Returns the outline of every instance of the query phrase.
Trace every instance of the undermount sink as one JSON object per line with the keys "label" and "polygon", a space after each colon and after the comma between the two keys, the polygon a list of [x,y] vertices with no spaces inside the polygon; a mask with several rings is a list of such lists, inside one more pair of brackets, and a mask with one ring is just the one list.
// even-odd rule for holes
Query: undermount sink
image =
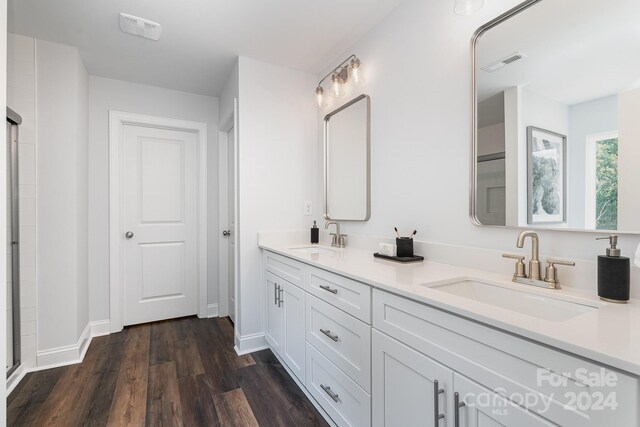
{"label": "undermount sink", "polygon": [[504,309],[553,322],[562,322],[592,311],[598,309],[598,305],[589,305],[579,302],[574,302],[545,296],[473,280],[467,279],[459,281],[430,287],[440,291]]}
{"label": "undermount sink", "polygon": [[292,251],[298,253],[309,254],[332,253],[334,253],[337,251],[334,249],[329,247],[313,245],[314,246],[310,246],[294,247],[288,249]]}

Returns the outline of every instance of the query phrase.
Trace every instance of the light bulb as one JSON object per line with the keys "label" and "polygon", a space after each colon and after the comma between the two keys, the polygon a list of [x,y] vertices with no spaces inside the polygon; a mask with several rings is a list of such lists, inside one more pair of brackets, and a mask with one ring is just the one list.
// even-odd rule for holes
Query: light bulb
{"label": "light bulb", "polygon": [[474,13],[483,7],[484,3],[484,0],[454,0],[454,13],[458,15],[466,16]]}
{"label": "light bulb", "polygon": [[358,85],[362,83],[364,79],[362,72],[362,67],[359,58],[355,58],[351,60],[351,79],[354,85]]}
{"label": "light bulb", "polygon": [[315,94],[316,92],[317,104],[318,108],[321,108],[323,105],[323,98],[324,91],[321,85],[316,88]]}
{"label": "light bulb", "polygon": [[332,88],[333,94],[336,98],[342,96],[344,93],[341,80],[337,73],[334,73],[331,78],[332,82]]}

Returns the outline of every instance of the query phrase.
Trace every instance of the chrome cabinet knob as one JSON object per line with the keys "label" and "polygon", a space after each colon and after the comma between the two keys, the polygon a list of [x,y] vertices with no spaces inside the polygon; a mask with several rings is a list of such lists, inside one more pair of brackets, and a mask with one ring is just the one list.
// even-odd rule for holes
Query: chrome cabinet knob
{"label": "chrome cabinet knob", "polygon": [[231,235],[231,231],[229,230],[224,230],[222,233],[224,237],[227,237]]}
{"label": "chrome cabinet knob", "polygon": [[130,231],[127,231],[125,234],[125,236],[127,239],[131,239],[134,235],[134,233]]}

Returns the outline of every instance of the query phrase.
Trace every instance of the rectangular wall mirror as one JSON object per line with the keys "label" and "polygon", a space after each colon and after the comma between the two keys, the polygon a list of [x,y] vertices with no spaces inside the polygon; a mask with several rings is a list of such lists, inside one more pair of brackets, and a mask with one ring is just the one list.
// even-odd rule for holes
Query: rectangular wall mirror
{"label": "rectangular wall mirror", "polygon": [[366,95],[361,95],[325,116],[324,123],[324,206],[326,219],[335,220],[367,221],[370,217],[370,98]]}
{"label": "rectangular wall mirror", "polygon": [[616,230],[640,234],[640,2],[636,0],[535,0],[528,1],[479,29],[473,40],[474,116],[471,173],[471,217],[479,225],[580,230]]}

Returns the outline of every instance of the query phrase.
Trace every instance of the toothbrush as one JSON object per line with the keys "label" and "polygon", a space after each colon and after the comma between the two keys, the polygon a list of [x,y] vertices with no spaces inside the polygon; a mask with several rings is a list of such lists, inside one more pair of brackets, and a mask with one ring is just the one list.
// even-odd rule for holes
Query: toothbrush
{"label": "toothbrush", "polygon": [[400,238],[400,237],[397,227],[394,227],[395,232],[398,238]]}
{"label": "toothbrush", "polygon": [[411,233],[409,238],[412,239],[413,239],[413,237],[417,234],[417,230],[414,230],[413,233]]}

